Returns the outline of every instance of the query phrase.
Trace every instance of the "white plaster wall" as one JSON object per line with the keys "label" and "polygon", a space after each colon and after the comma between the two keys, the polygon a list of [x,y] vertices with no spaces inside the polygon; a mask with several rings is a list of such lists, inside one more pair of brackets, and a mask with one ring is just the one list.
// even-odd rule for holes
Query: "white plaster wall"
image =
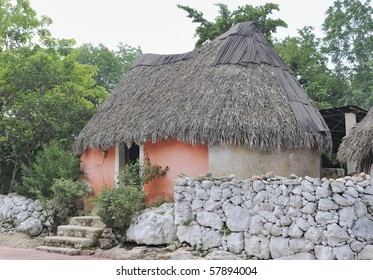
{"label": "white plaster wall", "polygon": [[214,176],[220,176],[233,174],[240,178],[248,178],[254,175],[261,175],[271,171],[280,176],[288,176],[291,174],[295,174],[299,176],[303,176],[320,177],[320,154],[317,150],[297,149],[293,149],[270,153],[251,150],[244,147],[230,146],[209,146],[209,166],[210,170]]}

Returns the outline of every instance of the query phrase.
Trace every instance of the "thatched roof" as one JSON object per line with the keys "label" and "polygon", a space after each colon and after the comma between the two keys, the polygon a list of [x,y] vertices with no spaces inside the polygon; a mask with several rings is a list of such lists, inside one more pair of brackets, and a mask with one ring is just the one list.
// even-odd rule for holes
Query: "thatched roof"
{"label": "thatched roof", "polygon": [[340,146],[338,151],[337,158],[340,162],[345,162],[352,161],[361,162],[366,159],[369,155],[373,153],[373,107],[372,107],[362,121],[358,123],[352,128],[350,132],[343,140]]}
{"label": "thatched roof", "polygon": [[76,152],[81,153],[87,149],[108,148],[118,143],[135,143],[140,144],[150,140],[154,142],[158,140],[177,139],[183,142],[195,144],[225,144],[244,145],[251,149],[270,151],[286,148],[308,148],[315,147],[323,152],[328,152],[331,147],[330,132],[320,114],[310,102],[290,70],[270,46],[254,23],[239,23],[227,32],[201,48],[188,53],[175,55],[163,55],[145,54],[140,57],[81,132],[76,141]]}

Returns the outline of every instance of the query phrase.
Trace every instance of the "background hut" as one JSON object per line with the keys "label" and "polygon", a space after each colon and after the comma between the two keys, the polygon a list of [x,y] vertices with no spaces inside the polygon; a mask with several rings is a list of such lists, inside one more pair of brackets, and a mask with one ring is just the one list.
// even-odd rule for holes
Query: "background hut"
{"label": "background hut", "polygon": [[351,129],[350,133],[344,138],[338,152],[337,156],[338,160],[345,163],[350,162],[356,162],[356,172],[364,172],[373,176],[373,108],[371,108],[368,113],[361,122]]}
{"label": "background hut", "polygon": [[[268,170],[280,175],[295,173],[299,175],[320,176],[320,152],[327,153],[331,150],[330,132],[320,114],[310,102],[290,70],[270,46],[254,23],[239,23],[227,32],[199,49],[187,53],[175,55],[164,55],[144,54],[135,63],[116,88],[81,132],[76,141],[76,152],[82,155],[82,169],[90,171],[89,177],[99,185],[107,184],[106,178],[114,178],[127,155],[143,157],[146,153],[152,163],[170,167],[166,178],[155,180],[144,188],[151,196],[172,196],[173,191],[171,181],[181,173],[195,176],[210,170],[215,176],[234,174],[240,177],[249,177],[254,174],[265,174]],[[102,158],[105,149],[107,158]],[[97,165],[103,170],[97,172]]]}

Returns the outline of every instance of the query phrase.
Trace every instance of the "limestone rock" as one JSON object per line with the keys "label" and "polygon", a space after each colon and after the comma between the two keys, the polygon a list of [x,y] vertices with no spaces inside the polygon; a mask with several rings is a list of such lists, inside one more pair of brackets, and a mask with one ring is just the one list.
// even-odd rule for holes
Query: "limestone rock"
{"label": "limestone rock", "polygon": [[284,257],[278,258],[275,260],[315,260],[315,256],[313,254],[309,253],[298,253],[296,254],[291,255]]}
{"label": "limestone rock", "polygon": [[135,242],[138,244],[153,245],[159,245],[166,244],[170,243],[174,241],[176,236],[176,228],[174,224],[174,219],[173,214],[174,208],[173,203],[166,203],[156,208],[150,208],[146,209],[135,215],[131,224],[127,232],[127,240]]}
{"label": "limestone rock", "polygon": [[246,254],[250,257],[252,256],[262,260],[266,260],[270,258],[269,243],[269,239],[264,237],[254,236],[250,236],[252,237],[246,237],[245,240],[245,250]]}
{"label": "limestone rock", "polygon": [[272,237],[269,243],[269,250],[270,248],[271,257],[274,259],[282,257],[287,256],[290,254],[289,242],[287,238],[281,237]]}
{"label": "limestone rock", "polygon": [[336,224],[332,224],[327,226],[327,229],[325,234],[327,238],[327,241],[328,245],[333,247],[336,246],[341,243],[347,241],[350,237],[347,232]]}
{"label": "limestone rock", "polygon": [[197,213],[197,220],[199,224],[204,226],[219,230],[222,228],[223,224],[223,223],[220,216],[217,213],[204,211],[201,211]]}
{"label": "limestone rock", "polygon": [[186,242],[192,246],[196,246],[198,244],[202,237],[201,227],[197,224],[193,225],[187,226],[182,225],[177,227],[177,236],[179,241],[182,242]]}
{"label": "limestone rock", "polygon": [[218,231],[212,230],[205,233],[202,238],[202,245],[207,251],[207,249],[219,247],[221,244],[221,239],[222,239],[221,235]]}
{"label": "limestone rock", "polygon": [[373,260],[373,245],[367,245],[366,247],[362,249],[358,255],[358,259],[361,260]]}
{"label": "limestone rock", "polygon": [[248,208],[244,207],[236,206],[231,205],[233,204],[226,204],[228,205],[223,205],[223,209],[227,218],[226,224],[229,229],[233,232],[240,231],[245,231],[249,229],[250,223],[250,212]]}
{"label": "limestone rock", "polygon": [[334,202],[331,199],[327,198],[322,198],[324,199],[320,199],[318,205],[318,209],[323,211],[334,210],[339,208],[339,206]]}
{"label": "limestone rock", "polygon": [[355,212],[353,207],[344,207],[339,210],[339,225],[343,227],[346,226],[347,228],[351,228],[354,220],[356,219]]}
{"label": "limestone rock", "polygon": [[333,248],[331,247],[319,245],[316,245],[314,251],[315,251],[315,255],[316,259],[321,260],[335,260],[336,258],[336,257],[333,252]]}
{"label": "limestone rock", "polygon": [[26,232],[31,236],[37,236],[41,234],[43,229],[43,227],[41,221],[32,217],[29,218],[21,223],[20,224],[17,229],[21,231],[25,231]]}
{"label": "limestone rock", "polygon": [[227,238],[227,246],[229,251],[237,254],[244,250],[244,236],[243,232],[239,233],[231,233]]}
{"label": "limestone rock", "polygon": [[373,241],[373,221],[364,216],[364,217],[359,218],[355,223],[352,228],[354,235],[357,237],[364,238],[362,239]]}
{"label": "limestone rock", "polygon": [[342,246],[333,248],[333,254],[336,256],[337,260],[351,260],[355,259],[355,255],[353,251],[351,249],[349,245],[344,245]]}

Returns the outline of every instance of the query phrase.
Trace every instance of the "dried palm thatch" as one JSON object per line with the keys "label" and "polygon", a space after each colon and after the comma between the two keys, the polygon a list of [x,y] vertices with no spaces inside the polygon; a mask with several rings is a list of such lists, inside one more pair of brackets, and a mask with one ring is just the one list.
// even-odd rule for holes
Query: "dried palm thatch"
{"label": "dried palm thatch", "polygon": [[81,153],[88,149],[108,148],[118,143],[139,144],[151,141],[174,139],[187,143],[216,145],[221,144],[243,145],[251,149],[258,149],[266,151],[280,150],[286,148],[309,148],[314,147],[325,153],[331,150],[331,139],[329,130],[322,117],[311,103],[291,72],[270,46],[254,23],[239,23],[227,32],[201,48],[188,53],[175,55],[163,55],[145,54],[138,59],[110,96],[101,106],[76,139],[76,152]]}
{"label": "dried palm thatch", "polygon": [[362,121],[355,125],[351,130],[348,136],[344,137],[338,151],[337,158],[340,162],[354,161],[358,163],[358,172],[362,171],[368,173],[373,163],[373,109],[372,107]]}

